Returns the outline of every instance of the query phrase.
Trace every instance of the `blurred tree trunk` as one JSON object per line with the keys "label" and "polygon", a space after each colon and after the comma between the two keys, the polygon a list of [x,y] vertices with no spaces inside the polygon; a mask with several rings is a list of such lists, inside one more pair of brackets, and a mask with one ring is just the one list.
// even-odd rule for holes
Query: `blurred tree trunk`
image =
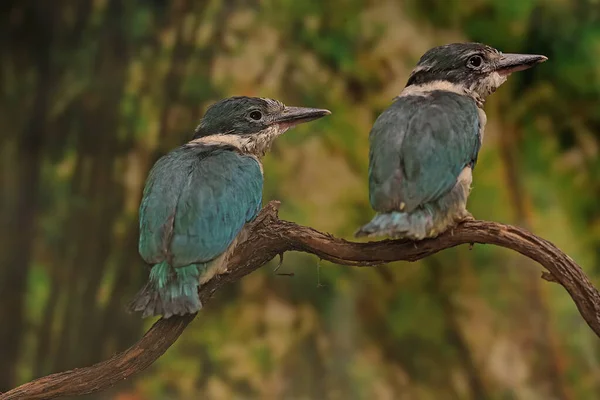
{"label": "blurred tree trunk", "polygon": [[[69,208],[69,214],[64,227],[65,237],[70,239],[63,243],[64,247],[63,252],[59,254],[63,264],[61,268],[57,273],[62,286],[61,294],[59,302],[62,308],[60,313],[61,317],[55,337],[51,359],[52,359],[51,370],[57,372],[63,369],[68,363],[66,353],[68,344],[71,340],[68,327],[73,324],[72,320],[73,314],[72,310],[75,306],[74,301],[77,291],[77,265],[73,254],[81,235],[77,234],[77,226],[84,218],[83,208],[76,200],[80,198],[83,185],[84,161],[82,155],[82,142],[78,141],[75,147],[77,156],[70,185]],[[76,112],[80,114],[80,102],[76,107]]]}
{"label": "blurred tree trunk", "polygon": [[[54,370],[66,369],[98,361],[98,350],[102,348],[101,344],[91,342],[102,320],[98,314],[101,310],[97,302],[98,291],[106,271],[111,248],[113,223],[122,205],[122,187],[118,185],[113,171],[116,159],[119,155],[117,136],[119,132],[119,103],[123,92],[128,58],[122,20],[122,3],[114,0],[108,3],[99,27],[93,32],[99,37],[96,56],[96,64],[92,70],[94,76],[88,88],[81,94],[76,114],[81,126],[74,132],[77,144],[77,161],[72,183],[72,217],[67,227],[71,241],[66,259],[70,260],[66,266],[69,272],[65,277],[68,283],[66,296],[63,296],[64,311],[54,360]],[[90,200],[82,205],[77,200],[83,198]],[[104,86],[99,90],[99,81]]]}
{"label": "blurred tree trunk", "polygon": [[[533,343],[535,357],[540,357],[536,364],[540,367],[534,369],[536,378],[544,381],[550,392],[562,400],[574,399],[563,379],[565,363],[564,357],[558,345],[558,340],[550,322],[550,315],[547,301],[544,295],[543,281],[540,277],[539,268],[529,260],[521,260],[527,267],[521,270],[525,278],[525,294],[527,301],[518,303],[517,308],[521,314],[520,322],[529,328],[530,336],[526,339]],[[528,196],[517,167],[524,164],[519,162],[517,151],[518,143],[517,127],[506,124],[503,128],[500,137],[500,148],[509,195],[516,225],[531,230],[531,216],[528,210]]]}
{"label": "blurred tree trunk", "polygon": [[[58,341],[54,331],[55,321],[60,315],[61,299],[65,291],[66,283],[70,278],[67,260],[71,237],[66,234],[74,231],[69,229],[70,225],[76,223],[75,219],[69,216],[61,234],[52,244],[53,256],[49,261],[48,272],[50,279],[50,292],[42,313],[42,321],[37,330],[37,337],[38,341],[33,364],[33,376],[38,377],[52,372],[51,364],[52,360],[53,345]],[[70,148],[67,138],[73,133],[72,125],[79,117],[80,111],[78,103],[72,102],[59,114],[54,116],[52,121],[48,122],[49,128],[48,135],[49,139],[46,144],[45,149],[51,159],[55,154],[65,154]],[[58,53],[62,51],[70,55],[79,50],[86,37],[85,33],[91,13],[92,4],[88,2],[78,2],[76,12],[76,21],[71,30],[67,32],[66,28],[60,30],[61,42],[53,44],[52,50]],[[71,181],[75,181],[81,172],[80,157],[74,168],[75,174]],[[60,199],[66,202],[72,203],[74,199],[70,196],[66,199]],[[59,3],[60,5],[55,4],[55,8],[62,9],[66,3]],[[57,21],[54,26],[63,26]],[[50,207],[57,207],[53,203]],[[76,193],[73,189],[72,194]]]}
{"label": "blurred tree trunk", "polygon": [[93,165],[89,183],[90,191],[91,225],[95,227],[94,232],[84,232],[85,240],[89,242],[89,252],[82,256],[85,265],[79,265],[77,272],[80,276],[83,291],[78,302],[79,306],[75,319],[78,323],[73,336],[78,339],[72,346],[75,365],[86,365],[100,360],[102,345],[94,341],[96,332],[101,329],[102,310],[97,301],[98,292],[108,266],[108,261],[112,248],[114,223],[123,207],[123,186],[117,182],[116,161],[120,154],[119,130],[120,124],[120,101],[123,95],[130,53],[128,46],[128,39],[124,31],[125,19],[123,13],[124,4],[119,0],[112,0],[108,4],[104,23],[100,34],[99,59],[95,73],[99,81],[107,83],[100,98],[93,98],[84,114],[92,134],[85,132],[86,138],[92,145],[89,155],[93,160]]}
{"label": "blurred tree trunk", "polygon": [[[52,86],[50,45],[52,41],[52,8],[46,4],[24,10],[25,15],[23,25],[27,24],[30,31],[25,40],[33,62],[36,66],[36,79],[35,96],[29,120],[23,132],[19,135],[16,150],[16,158],[17,164],[13,166],[17,179],[15,209],[9,215],[9,223],[3,228],[8,230],[2,253],[3,258],[0,263],[3,267],[0,282],[0,296],[2,300],[0,310],[0,318],[2,329],[0,329],[0,346],[2,353],[0,360],[0,391],[7,389],[15,384],[15,373],[22,341],[25,331],[25,311],[24,307],[28,276],[36,231],[37,198],[40,173],[45,126]],[[19,40],[13,46],[24,45]]]}
{"label": "blurred tree trunk", "polygon": [[[490,397],[481,368],[477,366],[468,342],[462,331],[458,318],[458,311],[452,301],[452,292],[446,288],[446,281],[452,279],[451,275],[445,272],[444,265],[441,264],[438,258],[434,256],[425,260],[426,266],[430,271],[431,277],[431,290],[433,296],[442,309],[448,343],[453,347],[457,353],[459,362],[463,369],[466,376],[470,392],[470,398],[476,400],[484,400]],[[455,266],[459,263],[449,263],[446,266],[454,264]]]}
{"label": "blurred tree trunk", "polygon": [[33,364],[33,377],[39,377],[49,373],[49,358],[52,336],[52,327],[58,306],[61,287],[60,282],[56,277],[57,272],[54,269],[50,271],[51,279],[51,284],[49,297],[44,308],[42,316],[42,322],[38,331],[38,342]]}

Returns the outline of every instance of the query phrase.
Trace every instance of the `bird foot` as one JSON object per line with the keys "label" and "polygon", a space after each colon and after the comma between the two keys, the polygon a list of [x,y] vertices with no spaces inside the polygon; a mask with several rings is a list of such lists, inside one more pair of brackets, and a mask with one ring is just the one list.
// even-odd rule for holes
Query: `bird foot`
{"label": "bird foot", "polygon": [[468,211],[464,210],[461,214],[457,219],[458,224],[459,223],[469,221],[474,221],[475,219],[472,214]]}

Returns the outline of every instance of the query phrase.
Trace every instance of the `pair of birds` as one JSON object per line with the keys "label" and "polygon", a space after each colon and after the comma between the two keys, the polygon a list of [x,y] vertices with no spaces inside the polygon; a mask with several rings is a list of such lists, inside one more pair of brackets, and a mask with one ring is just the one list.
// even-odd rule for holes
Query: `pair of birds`
{"label": "pair of birds", "polygon": [[[141,311],[144,317],[162,314],[163,318],[197,312],[202,306],[198,296],[198,288],[216,275],[226,272],[228,259],[237,245],[248,237],[247,227],[261,209],[263,181],[261,159],[277,137],[296,125],[317,119],[330,114],[329,110],[286,106],[277,100],[248,97],[234,97],[219,101],[208,108],[191,141],[158,160],[149,174],[141,201],[139,251],[144,260],[152,266],[149,280],[129,306],[130,311]],[[486,116],[483,107],[485,99],[503,83],[511,73],[529,68],[548,59],[542,55],[504,54],[493,48],[479,43],[456,43],[433,48],[424,54],[410,75],[406,86],[390,107],[378,117],[370,133],[369,174],[370,204],[377,213],[373,219],[357,231],[356,236],[388,236],[418,240],[436,236],[463,220],[472,217],[466,208],[474,168],[483,139]]]}

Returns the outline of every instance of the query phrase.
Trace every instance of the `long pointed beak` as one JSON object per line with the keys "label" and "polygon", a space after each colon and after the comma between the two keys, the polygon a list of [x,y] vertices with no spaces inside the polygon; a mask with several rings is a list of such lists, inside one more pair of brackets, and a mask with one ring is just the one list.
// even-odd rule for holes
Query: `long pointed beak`
{"label": "long pointed beak", "polygon": [[279,116],[275,118],[273,122],[290,127],[303,123],[315,120],[331,114],[330,110],[313,108],[295,107],[290,107],[286,106],[283,111]]}
{"label": "long pointed beak", "polygon": [[501,59],[499,60],[495,69],[498,72],[502,74],[507,74],[528,69],[540,63],[545,62],[548,58],[542,55],[518,54],[504,53]]}

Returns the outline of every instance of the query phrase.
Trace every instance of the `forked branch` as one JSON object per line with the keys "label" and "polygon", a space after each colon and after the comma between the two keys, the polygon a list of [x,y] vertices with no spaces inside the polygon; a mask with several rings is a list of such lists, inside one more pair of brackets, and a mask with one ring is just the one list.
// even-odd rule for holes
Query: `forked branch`
{"label": "forked branch", "polygon": [[[255,222],[249,240],[239,247],[230,261],[229,274],[218,276],[200,289],[200,298],[205,305],[221,285],[236,281],[265,264],[275,256],[288,251],[298,251],[310,253],[337,264],[356,266],[373,266],[394,261],[415,261],[454,246],[475,243],[496,245],[514,250],[539,263],[547,270],[541,277],[561,284],[572,298],[582,316],[594,332],[600,337],[600,294],[580,267],[570,258],[549,242],[517,227],[486,221],[472,221],[464,222],[452,231],[435,238],[419,242],[386,240],[377,242],[361,243],[348,242],[306,227],[277,219],[278,202],[272,201],[264,208]],[[91,366],[54,374],[26,383],[0,396],[0,400],[17,399],[45,399],[86,394],[103,390],[148,367],[172,345],[196,315],[158,320],[136,344],[107,360]]]}

